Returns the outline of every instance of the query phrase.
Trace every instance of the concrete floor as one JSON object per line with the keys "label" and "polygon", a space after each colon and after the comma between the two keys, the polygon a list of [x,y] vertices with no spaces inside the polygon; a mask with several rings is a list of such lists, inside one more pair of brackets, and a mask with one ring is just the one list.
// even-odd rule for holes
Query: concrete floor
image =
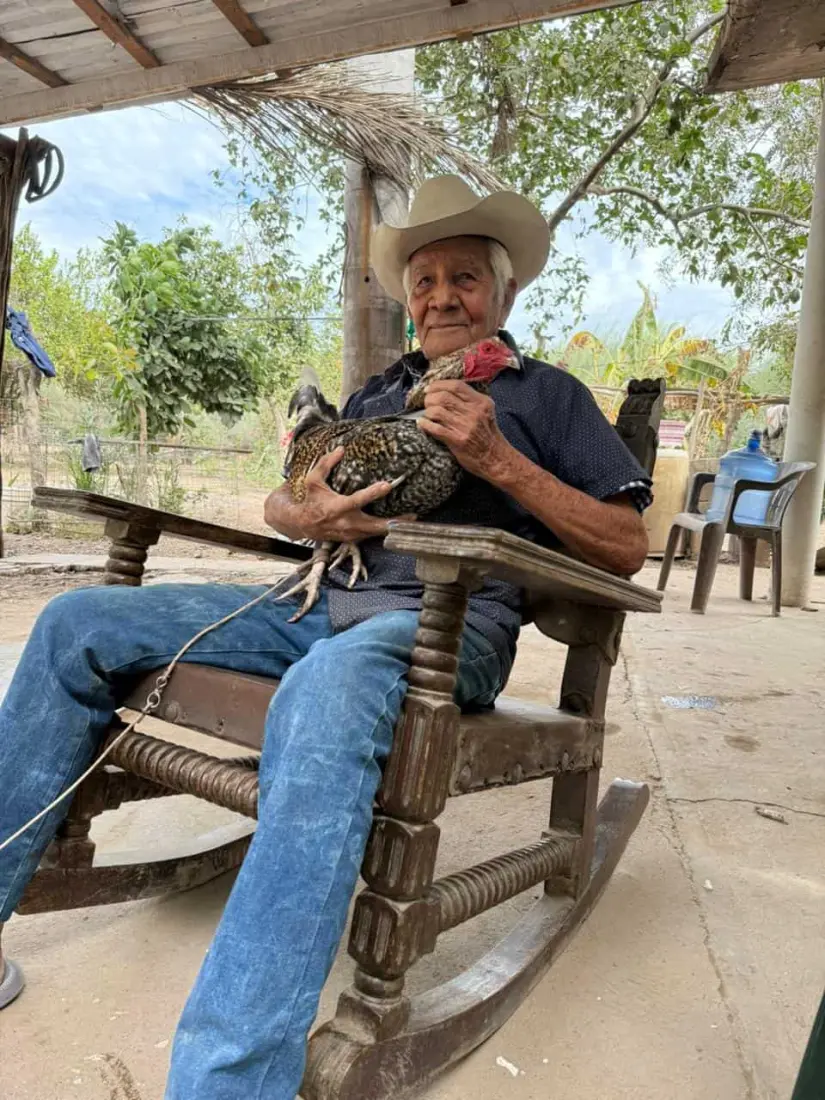
{"label": "concrete floor", "polygon": [[[740,603],[733,569],[722,567],[706,617],[689,614],[690,571],[676,568],[663,615],[632,618],[612,682],[604,773],[646,780],[652,787],[652,803],[605,895],[566,953],[502,1030],[425,1094],[432,1100],[787,1100],[825,981],[825,759],[822,680],[825,667],[825,580],[816,580],[820,614],[789,610],[772,620],[766,602]],[[0,1014],[0,1090],[5,1100],[160,1100],[175,1020],[206,949],[230,885],[225,879],[171,899],[12,920],[4,942],[26,969],[29,987],[14,1007]],[[535,839],[547,816],[548,786],[534,784],[453,801],[443,817],[441,874]],[[165,847],[174,833],[191,835],[231,822],[233,816],[182,798],[103,816],[95,836],[105,848]],[[442,938],[437,953],[417,966],[410,984],[417,989],[454,974],[493,943],[531,900],[529,894]],[[530,629],[525,631],[508,693],[545,701],[563,653]],[[342,950],[324,994],[320,1017],[328,1016],[351,971]],[[756,807],[775,807],[785,823],[757,815]],[[7,671],[15,659],[16,646],[5,649]],[[765,570],[758,572],[757,589],[768,584]],[[653,568],[640,579],[653,584]]]}

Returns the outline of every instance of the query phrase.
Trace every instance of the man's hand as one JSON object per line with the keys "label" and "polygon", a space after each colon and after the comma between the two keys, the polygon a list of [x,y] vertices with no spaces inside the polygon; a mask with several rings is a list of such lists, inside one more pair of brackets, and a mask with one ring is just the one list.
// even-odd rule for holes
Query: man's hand
{"label": "man's hand", "polygon": [[491,482],[499,475],[503,464],[517,454],[500,431],[496,421],[494,403],[488,396],[480,394],[462,381],[445,380],[432,383],[425,396],[425,417],[419,420],[419,427],[428,434],[445,444],[463,468]]}
{"label": "man's hand", "polygon": [[337,493],[328,486],[327,479],[344,452],[342,447],[320,459],[304,481],[306,492],[304,501],[300,504],[293,502],[288,487],[271,493],[265,505],[265,520],[269,525],[293,538],[304,538],[316,541],[348,542],[387,534],[389,521],[368,514],[362,510],[371,503],[388,495],[393,487],[391,482],[380,482],[347,496]]}

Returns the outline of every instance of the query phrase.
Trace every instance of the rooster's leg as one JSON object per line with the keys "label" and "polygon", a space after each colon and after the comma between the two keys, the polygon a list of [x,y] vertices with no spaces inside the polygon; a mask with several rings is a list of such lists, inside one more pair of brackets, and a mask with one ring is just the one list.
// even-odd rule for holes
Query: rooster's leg
{"label": "rooster's leg", "polygon": [[368,572],[364,564],[360,550],[356,542],[347,542],[340,545],[331,563],[330,569],[340,567],[349,557],[352,561],[352,567],[348,587],[352,589],[359,579],[368,580]]}
{"label": "rooster's leg", "polygon": [[306,593],[302,606],[297,613],[288,620],[291,624],[297,622],[317,603],[320,593],[321,583],[329,565],[331,553],[335,543],[331,542],[325,542],[317,546],[310,561],[299,570],[299,575],[303,573],[300,580],[286,592],[279,595],[278,599],[283,600],[296,595],[302,592]]}

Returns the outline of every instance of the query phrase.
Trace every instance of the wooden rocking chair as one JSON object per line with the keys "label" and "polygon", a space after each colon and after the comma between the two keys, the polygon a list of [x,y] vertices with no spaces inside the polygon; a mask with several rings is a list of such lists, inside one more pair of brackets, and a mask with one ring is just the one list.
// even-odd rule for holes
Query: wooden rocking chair
{"label": "wooden rocking chair", "polygon": [[[302,1096],[309,1100],[395,1100],[416,1091],[495,1032],[544,974],[603,891],[649,800],[647,786],[617,779],[597,803],[608,679],[617,655],[626,611],[659,612],[661,595],[496,530],[417,524],[398,525],[387,538],[387,547],[414,556],[425,591],[409,676],[409,689],[385,773],[362,870],[367,887],[357,899],[348,943],[356,967],[353,986],[340,997],[336,1015],[310,1039]],[[89,829],[92,817],[127,801],[188,793],[254,819],[257,811],[256,757],[224,760],[133,731],[118,745],[109,763],[81,786],[62,827],[20,905],[21,914],[142,898],[197,885],[240,864],[252,826],[172,860],[132,863],[95,859]],[[530,617],[544,634],[568,646],[558,709],[502,697],[491,712],[460,716],[452,698],[467,595],[488,575],[504,578],[525,588]],[[448,797],[552,776],[549,828],[536,843],[434,882],[440,815]],[[112,542],[105,583],[139,585],[148,549],[165,533],[293,560],[304,559],[305,548],[83,493],[45,488],[34,494],[38,506],[104,519]],[[157,717],[255,750],[260,749],[266,709],[277,682],[196,665],[180,665],[169,682]],[[405,973],[445,931],[543,882],[546,892],[496,947],[460,976],[415,998],[404,994]],[[616,428],[646,468],[653,470],[664,383],[631,383]],[[140,708],[157,673],[137,682],[125,705]]]}

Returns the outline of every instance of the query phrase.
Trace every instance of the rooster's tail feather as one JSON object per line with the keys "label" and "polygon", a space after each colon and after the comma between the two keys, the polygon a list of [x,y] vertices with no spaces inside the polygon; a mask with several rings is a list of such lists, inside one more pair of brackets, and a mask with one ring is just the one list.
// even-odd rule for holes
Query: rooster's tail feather
{"label": "rooster's tail feather", "polygon": [[338,410],[324,397],[317,373],[310,367],[306,367],[301,374],[298,387],[293,394],[288,407],[288,416],[297,415],[298,421],[294,432],[303,431],[308,427],[324,423],[333,423],[339,419]]}

